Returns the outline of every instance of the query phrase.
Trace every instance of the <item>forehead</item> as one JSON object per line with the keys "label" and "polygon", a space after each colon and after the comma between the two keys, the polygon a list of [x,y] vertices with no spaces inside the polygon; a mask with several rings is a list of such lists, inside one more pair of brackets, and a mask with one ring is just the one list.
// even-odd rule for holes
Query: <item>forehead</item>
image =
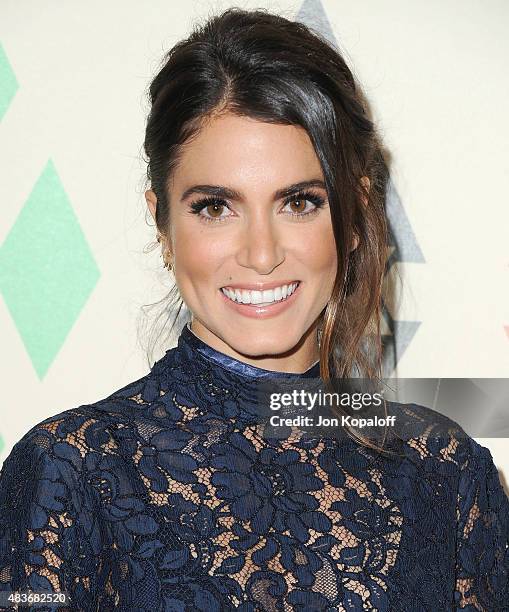
{"label": "forehead", "polygon": [[251,118],[228,114],[208,120],[197,135],[184,145],[179,165],[173,176],[174,187],[184,187],[193,182],[248,182],[252,184],[270,184],[270,188],[281,183],[290,183],[314,176],[322,176],[321,167],[307,132],[299,126],[274,124],[258,121]]}

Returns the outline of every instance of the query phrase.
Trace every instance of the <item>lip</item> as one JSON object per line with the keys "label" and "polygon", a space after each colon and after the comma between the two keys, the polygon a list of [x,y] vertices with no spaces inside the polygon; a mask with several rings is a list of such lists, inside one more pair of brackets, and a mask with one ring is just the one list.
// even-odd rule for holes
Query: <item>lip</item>
{"label": "lip", "polygon": [[263,283],[264,282],[260,282],[241,284],[232,284],[221,287],[234,289],[245,290],[255,290],[260,291],[272,289],[282,286],[302,282],[298,279],[291,279],[289,280],[275,281]]}
{"label": "lip", "polygon": [[[219,289],[220,294],[228,306],[238,313],[248,317],[260,319],[268,318],[279,314],[291,306],[295,300],[300,294],[300,290],[302,283],[301,281],[292,281],[300,283],[290,297],[269,305],[243,304],[238,303],[231,300]],[[246,288],[245,284],[242,288]],[[276,287],[281,285],[273,285]],[[285,284],[292,284],[290,283],[282,283]],[[274,288],[272,287],[264,287],[267,288]]]}

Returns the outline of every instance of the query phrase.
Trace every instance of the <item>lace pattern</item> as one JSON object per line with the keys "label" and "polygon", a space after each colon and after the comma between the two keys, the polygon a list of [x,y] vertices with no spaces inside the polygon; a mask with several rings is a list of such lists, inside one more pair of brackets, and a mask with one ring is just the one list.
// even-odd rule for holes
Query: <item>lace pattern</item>
{"label": "lace pattern", "polygon": [[[71,603],[60,610],[263,611],[382,611],[509,610],[509,504],[489,451],[470,438],[455,436],[460,427],[452,421],[449,439],[433,439],[429,431],[402,444],[400,457],[381,456],[348,438],[305,440],[297,435],[276,442],[263,438],[253,420],[252,381],[272,373],[232,360],[204,344],[185,327],[176,348],[169,350],[145,376],[100,401],[61,412],[34,426],[14,447],[0,471],[0,590],[67,591]],[[396,404],[391,407],[406,419],[418,419],[423,407]],[[316,364],[304,375],[316,375]]]}

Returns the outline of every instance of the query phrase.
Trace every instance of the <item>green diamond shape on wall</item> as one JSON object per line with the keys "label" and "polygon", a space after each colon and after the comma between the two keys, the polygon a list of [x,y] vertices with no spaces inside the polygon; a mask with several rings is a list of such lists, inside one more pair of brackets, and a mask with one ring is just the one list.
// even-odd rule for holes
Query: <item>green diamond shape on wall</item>
{"label": "green diamond shape on wall", "polygon": [[56,172],[53,162],[49,160],[0,249],[0,291],[40,379],[43,378],[80,313],[98,280],[100,272],[68,198]]}
{"label": "green diamond shape on wall", "polygon": [[18,88],[18,84],[16,78],[5,53],[2,45],[0,43],[0,120],[2,119]]}

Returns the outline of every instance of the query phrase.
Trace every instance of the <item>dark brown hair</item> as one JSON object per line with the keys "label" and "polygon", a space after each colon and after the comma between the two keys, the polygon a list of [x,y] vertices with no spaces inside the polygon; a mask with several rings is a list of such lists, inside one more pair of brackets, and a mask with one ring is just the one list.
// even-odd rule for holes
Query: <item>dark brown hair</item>
{"label": "dark brown hair", "polygon": [[[205,121],[222,113],[230,113],[270,123],[301,126],[308,133],[322,168],[327,189],[338,260],[338,270],[330,300],[321,315],[320,376],[328,386],[332,378],[356,377],[379,379],[382,375],[382,349],[380,329],[382,287],[387,255],[388,238],[384,204],[388,173],[378,132],[368,116],[363,94],[341,54],[320,33],[300,22],[292,21],[263,9],[247,10],[233,7],[195,27],[189,37],[177,43],[165,56],[162,67],[150,84],[149,93],[151,108],[147,121],[144,148],[148,163],[147,178],[157,198],[156,225],[163,236],[167,235],[170,222],[167,181],[179,163],[182,145],[199,132]],[[174,316],[170,334],[183,304],[175,285],[165,299],[167,320]],[[352,429],[349,434],[363,444],[379,451],[388,452]],[[370,180],[369,190],[360,180],[364,175]],[[359,239],[358,247],[351,251],[355,233]]]}

